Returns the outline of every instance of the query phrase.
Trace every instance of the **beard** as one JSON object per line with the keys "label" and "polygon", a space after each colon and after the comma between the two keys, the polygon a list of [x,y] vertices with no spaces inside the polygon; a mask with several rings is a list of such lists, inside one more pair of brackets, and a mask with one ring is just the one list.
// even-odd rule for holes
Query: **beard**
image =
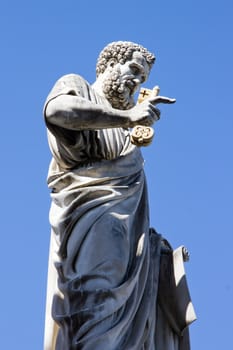
{"label": "beard", "polygon": [[[122,110],[126,110],[132,108],[135,104],[133,97],[133,95],[128,88],[126,84],[126,81],[122,81],[121,75],[119,71],[113,70],[115,71],[110,72],[108,77],[105,80],[102,87],[104,92],[105,96],[110,103],[113,108]],[[126,92],[129,91],[129,94]]]}

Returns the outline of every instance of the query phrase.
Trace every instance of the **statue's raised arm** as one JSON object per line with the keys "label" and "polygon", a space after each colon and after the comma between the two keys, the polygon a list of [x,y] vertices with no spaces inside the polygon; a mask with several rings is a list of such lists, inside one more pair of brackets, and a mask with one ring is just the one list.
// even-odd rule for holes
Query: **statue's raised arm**
{"label": "statue's raised arm", "polygon": [[[112,52],[109,46],[101,55],[97,67],[98,76],[94,84],[87,88],[93,91],[102,98],[102,103],[97,103],[86,98],[82,94],[82,88],[83,82],[80,76],[74,85],[74,89],[64,94],[62,93],[47,102],[45,110],[45,116],[47,121],[58,126],[72,130],[97,129],[113,128],[118,127],[132,127],[136,125],[151,125],[158,120],[160,112],[153,106],[159,103],[172,103],[176,100],[165,97],[150,98],[139,105],[135,105],[134,96],[140,85],[147,80],[153,61],[153,56],[139,51],[132,52],[131,57],[126,62],[123,54],[119,61],[113,56],[106,61],[103,57]],[[67,76],[58,84],[69,84]],[[69,81],[72,85],[72,74]],[[103,69],[103,62],[106,63]]]}

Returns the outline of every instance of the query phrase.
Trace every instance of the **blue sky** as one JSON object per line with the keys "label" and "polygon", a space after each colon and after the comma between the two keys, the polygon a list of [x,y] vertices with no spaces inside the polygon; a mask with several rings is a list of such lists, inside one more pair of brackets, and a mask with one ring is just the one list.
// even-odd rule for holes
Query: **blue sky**
{"label": "blue sky", "polygon": [[198,320],[191,326],[191,341],[193,350],[231,349],[233,325],[232,317],[233,307],[232,251],[233,235],[233,169],[232,158],[233,144],[232,85],[233,43],[232,39],[233,25],[233,4],[231,0],[213,1],[208,0],[166,1],[159,0],[110,2],[102,0],[89,2],[75,0],[19,1],[2,1],[0,6],[1,84],[1,246],[0,262],[1,266],[0,317],[1,349],[42,350],[46,289],[47,264],[50,230],[48,219],[50,200],[46,182],[47,172],[50,156],[42,114],[43,103],[54,82],[62,75],[68,73],[78,73],[90,82],[95,81],[95,63],[99,52],[109,42],[117,40],[128,40],[140,43],[156,54],[157,60],[146,86],[150,88],[158,84],[162,94],[178,99],[175,105],[161,107],[161,119],[155,126],[156,135],[152,145],[143,150],[150,197],[151,225],[164,235],[175,248],[183,244],[187,246],[192,258],[186,265],[189,285]]}

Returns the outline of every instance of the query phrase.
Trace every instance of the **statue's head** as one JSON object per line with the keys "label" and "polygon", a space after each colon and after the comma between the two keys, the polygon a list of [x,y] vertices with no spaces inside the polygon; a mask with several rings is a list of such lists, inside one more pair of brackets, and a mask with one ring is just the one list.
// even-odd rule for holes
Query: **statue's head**
{"label": "statue's head", "polygon": [[152,66],[155,60],[155,56],[142,46],[131,42],[118,41],[111,43],[104,48],[100,54],[97,63],[96,69],[97,79],[101,78],[103,82],[102,85],[102,89],[104,94],[114,108],[123,109],[129,109],[134,105],[134,101],[133,97],[140,84],[147,80]]}

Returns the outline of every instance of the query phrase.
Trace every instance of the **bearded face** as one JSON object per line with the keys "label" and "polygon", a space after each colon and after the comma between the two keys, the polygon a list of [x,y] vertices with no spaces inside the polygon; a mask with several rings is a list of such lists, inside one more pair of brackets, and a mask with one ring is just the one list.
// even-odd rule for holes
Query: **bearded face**
{"label": "bearded face", "polygon": [[134,91],[134,86],[133,82],[129,79],[122,77],[121,70],[116,67],[114,67],[108,74],[105,79],[102,86],[105,96],[112,106],[114,108],[122,110],[126,110],[132,108],[135,104],[133,97]]}
{"label": "bearded face", "polygon": [[133,96],[142,83],[146,81],[149,75],[150,67],[145,58],[140,52],[134,52],[131,59],[122,64],[118,62],[116,64],[114,61],[110,63],[103,74],[103,79],[101,85],[102,91],[107,99],[109,101],[113,108],[117,109],[126,110],[132,108],[135,104]]}

